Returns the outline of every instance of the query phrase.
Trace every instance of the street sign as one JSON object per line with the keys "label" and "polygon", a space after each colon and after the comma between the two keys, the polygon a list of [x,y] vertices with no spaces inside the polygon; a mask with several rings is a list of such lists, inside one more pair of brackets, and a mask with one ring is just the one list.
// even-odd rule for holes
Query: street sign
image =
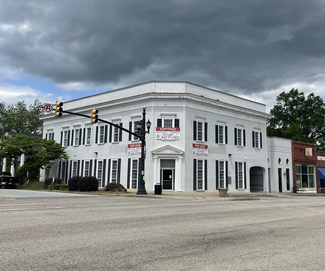
{"label": "street sign", "polygon": [[53,106],[50,104],[45,104],[44,107],[44,111],[48,113],[49,113],[53,110]]}

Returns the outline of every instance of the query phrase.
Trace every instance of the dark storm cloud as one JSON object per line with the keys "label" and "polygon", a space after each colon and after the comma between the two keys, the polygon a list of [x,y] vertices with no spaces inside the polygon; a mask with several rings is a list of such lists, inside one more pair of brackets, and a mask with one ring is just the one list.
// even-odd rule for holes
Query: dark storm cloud
{"label": "dark storm cloud", "polygon": [[21,69],[26,73],[46,78],[58,84],[77,82],[104,85],[123,85],[123,79],[126,84],[138,83],[144,80],[185,80],[204,85],[228,88],[235,88],[247,93],[275,88],[285,83],[303,81],[324,72],[325,16],[323,1],[309,0],[255,0],[247,1],[241,0],[225,1],[206,0],[202,1],[186,0],[145,1],[141,0],[104,0],[31,1],[25,0],[0,0],[0,66]]}

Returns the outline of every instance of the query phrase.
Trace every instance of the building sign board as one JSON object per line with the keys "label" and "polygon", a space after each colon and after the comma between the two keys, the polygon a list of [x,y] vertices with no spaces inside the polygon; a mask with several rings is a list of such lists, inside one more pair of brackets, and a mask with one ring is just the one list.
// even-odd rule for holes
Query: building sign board
{"label": "building sign board", "polygon": [[135,144],[128,144],[128,150],[127,148],[128,155],[141,155],[141,143],[137,143]]}
{"label": "building sign board", "polygon": [[180,138],[180,128],[178,127],[156,127],[156,139],[163,140],[179,140]]}
{"label": "building sign board", "polygon": [[193,144],[193,154],[197,156],[208,156],[208,145],[198,144]]}

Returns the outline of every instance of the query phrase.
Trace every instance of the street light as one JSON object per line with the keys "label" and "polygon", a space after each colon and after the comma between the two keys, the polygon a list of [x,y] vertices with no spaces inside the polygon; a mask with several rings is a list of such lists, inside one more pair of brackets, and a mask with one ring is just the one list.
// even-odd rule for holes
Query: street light
{"label": "street light", "polygon": [[[144,176],[144,168],[146,152],[146,142],[145,137],[147,132],[149,135],[151,124],[152,123],[148,120],[149,121],[145,122],[146,113],[146,109],[147,108],[143,107],[142,120],[140,121],[141,125],[140,135],[141,143],[141,150],[140,169],[138,181],[138,190],[136,194],[147,194],[145,187]],[[144,129],[147,128],[147,131]]]}

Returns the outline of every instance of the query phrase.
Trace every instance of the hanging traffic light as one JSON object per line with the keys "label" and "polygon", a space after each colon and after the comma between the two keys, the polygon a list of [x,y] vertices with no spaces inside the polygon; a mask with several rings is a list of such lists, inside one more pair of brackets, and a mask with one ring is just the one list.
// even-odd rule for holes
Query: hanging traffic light
{"label": "hanging traffic light", "polygon": [[98,110],[94,109],[92,111],[91,119],[91,123],[94,124],[98,122],[98,114],[97,116]]}
{"label": "hanging traffic light", "polygon": [[58,101],[56,103],[55,117],[60,117],[62,116],[62,112],[63,108],[62,110],[63,103]]}

